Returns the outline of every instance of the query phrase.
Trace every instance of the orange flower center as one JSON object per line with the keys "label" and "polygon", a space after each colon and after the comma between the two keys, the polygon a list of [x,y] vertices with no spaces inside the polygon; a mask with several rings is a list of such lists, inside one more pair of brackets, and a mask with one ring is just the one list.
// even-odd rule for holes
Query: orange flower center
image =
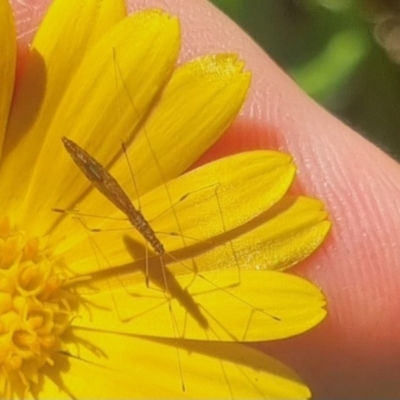
{"label": "orange flower center", "polygon": [[61,341],[60,336],[70,324],[72,317],[70,304],[71,294],[62,288],[65,278],[60,274],[61,270],[56,261],[51,259],[51,252],[43,246],[44,239],[28,237],[24,231],[12,229],[8,217],[0,217],[0,383],[3,396],[9,397],[16,392],[24,396],[29,393],[30,385],[37,382],[39,369],[46,364],[53,364],[52,358],[54,353],[61,350]]}

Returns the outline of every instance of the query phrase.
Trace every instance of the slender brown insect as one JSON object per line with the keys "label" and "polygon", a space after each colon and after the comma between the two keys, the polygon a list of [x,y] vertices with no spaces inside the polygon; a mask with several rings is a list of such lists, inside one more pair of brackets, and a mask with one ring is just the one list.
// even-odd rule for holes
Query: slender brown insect
{"label": "slender brown insect", "polygon": [[163,245],[157,237],[154,231],[141,212],[136,209],[127,195],[112,175],[97,161],[77,144],[66,137],[62,137],[63,144],[75,163],[98,190],[126,215],[131,223],[151,245],[156,253],[160,256],[166,253]]}

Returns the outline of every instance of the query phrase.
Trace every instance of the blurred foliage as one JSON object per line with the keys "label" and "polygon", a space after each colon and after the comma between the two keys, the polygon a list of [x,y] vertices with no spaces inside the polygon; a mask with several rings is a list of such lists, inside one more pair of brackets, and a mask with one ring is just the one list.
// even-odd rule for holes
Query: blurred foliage
{"label": "blurred foliage", "polygon": [[398,0],[216,0],[210,0],[219,8],[234,20],[258,42],[274,60],[286,70],[310,96],[341,119],[394,157],[400,160],[400,111],[399,107],[400,89],[400,8]]}

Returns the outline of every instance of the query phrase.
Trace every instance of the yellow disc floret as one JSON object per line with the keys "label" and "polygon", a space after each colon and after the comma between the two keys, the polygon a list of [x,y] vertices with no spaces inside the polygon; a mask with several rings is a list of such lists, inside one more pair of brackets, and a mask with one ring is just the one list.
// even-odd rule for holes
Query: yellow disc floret
{"label": "yellow disc floret", "polygon": [[69,325],[72,319],[70,304],[71,294],[62,289],[62,285],[65,280],[60,273],[60,269],[45,246],[43,239],[28,237],[24,231],[15,229],[11,226],[8,217],[0,217],[0,382],[5,386],[5,393],[16,392],[28,393],[31,383],[37,383],[38,369],[47,363],[53,365],[52,357],[54,353],[61,350],[61,343],[60,336]]}

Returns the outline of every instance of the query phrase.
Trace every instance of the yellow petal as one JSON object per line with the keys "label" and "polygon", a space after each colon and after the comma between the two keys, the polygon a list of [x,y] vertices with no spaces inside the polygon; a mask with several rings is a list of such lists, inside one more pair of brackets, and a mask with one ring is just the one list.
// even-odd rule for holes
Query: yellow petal
{"label": "yellow petal", "polygon": [[[274,359],[254,349],[236,343],[224,343],[177,341],[156,341],[124,335],[116,335],[91,329],[86,331],[74,329],[74,345],[70,345],[68,351],[74,357],[59,356],[56,361],[62,365],[68,365],[67,373],[61,373],[59,379],[75,398],[215,398],[252,398],[297,399],[309,397],[310,393],[295,373]],[[57,380],[57,367],[45,370],[53,379]],[[52,396],[59,398],[59,393],[54,391],[47,393],[45,386],[44,397]],[[87,377],[90,376],[92,384],[88,385]]]}
{"label": "yellow petal", "polygon": [[8,119],[9,110],[11,105],[11,99],[13,94],[15,73],[16,53],[16,38],[13,18],[10,6],[8,0],[0,0],[0,36],[2,39],[2,48],[0,54],[0,96],[1,94],[0,103],[0,160],[2,155],[3,142]]}
{"label": "yellow petal", "polygon": [[[279,339],[292,336],[306,331],[320,322],[326,314],[324,297],[316,287],[307,281],[298,277],[274,271],[239,271],[233,269],[174,277],[170,270],[156,271],[154,266],[150,266],[150,283],[148,288],[144,282],[144,276],[139,282],[129,274],[116,277],[115,273],[109,277],[93,278],[90,283],[91,292],[82,288],[82,298],[90,304],[90,313],[81,309],[80,317],[72,323],[78,327],[94,328],[116,332],[165,337],[183,337],[187,339],[235,341],[262,341]],[[171,294],[172,300],[165,293],[165,285]]]}
{"label": "yellow petal", "polygon": [[326,237],[331,227],[331,223],[327,219],[327,214],[319,200],[305,197],[294,197],[286,196],[283,200],[264,214],[245,226],[220,238],[220,242],[227,244],[215,248],[209,252],[195,257],[198,270],[228,268],[240,268],[245,269],[249,268],[256,269],[283,270],[293,266],[309,256],[319,247]]}
{"label": "yellow petal", "polygon": [[[158,235],[168,252],[194,245],[213,247],[220,244],[219,240],[209,240],[248,222],[273,206],[285,195],[294,177],[295,169],[290,156],[283,153],[268,151],[252,151],[224,158],[192,171],[168,183],[167,187],[163,185],[141,198],[142,212]],[[71,231],[67,233],[65,223],[57,228],[68,238],[58,250],[59,254],[69,248],[71,252],[63,254],[64,259],[77,274],[86,274],[98,271],[98,262],[87,233],[84,228],[76,224],[70,225]],[[132,256],[124,250],[121,235],[131,225],[127,222],[102,218],[86,218],[87,224],[102,230],[116,229],[115,231],[100,233],[93,238],[97,247],[103,249],[103,255],[111,265],[117,266],[132,262]],[[96,205],[102,207],[97,210],[101,214],[118,217],[123,215],[113,212],[114,205],[104,203],[102,195],[94,192],[80,205],[80,213],[95,213]],[[134,228],[130,236],[145,246],[144,240]],[[146,252],[142,251],[138,259],[146,258]],[[81,256],[79,260],[74,256],[78,249]],[[177,235],[165,234],[176,231]],[[80,247],[74,245],[82,241]]]}
{"label": "yellow petal", "polygon": [[[271,151],[252,151],[238,154],[218,160],[196,169],[168,183],[167,187],[161,186],[141,199],[142,210],[156,231],[165,233],[176,232],[177,236],[165,234],[159,234],[168,252],[188,245],[200,243],[245,224],[270,208],[280,200],[286,193],[294,178],[296,170],[289,155],[283,153]],[[180,236],[187,238],[184,242]]]}
{"label": "yellow petal", "polygon": [[[116,155],[112,148],[120,149],[120,139],[134,128],[170,75],[179,51],[179,25],[177,20],[158,10],[137,13],[115,25],[86,56],[68,89],[50,128],[50,132],[43,147],[40,164],[36,167],[26,199],[25,218],[37,229],[45,218],[50,221],[59,217],[50,210],[61,202],[67,206],[76,201],[90,184],[70,158],[62,145],[61,138],[64,134],[80,143],[84,148],[87,143],[95,143],[99,145],[97,153],[103,161],[111,161]],[[117,86],[115,73],[122,73],[124,86]],[[53,154],[55,148],[61,155],[55,160]],[[131,95],[126,104],[122,101],[127,98],[127,91]],[[41,184],[44,174],[47,182],[45,186]],[[132,43],[128,38],[141,38]],[[129,101],[137,105],[134,109]]]}
{"label": "yellow petal", "polygon": [[[40,156],[40,150],[55,111],[68,86],[69,82],[87,49],[94,43],[113,25],[125,15],[124,2],[120,0],[86,0],[84,1],[55,1],[50,8],[41,24],[32,46],[25,70],[26,72],[19,85],[14,100],[7,138],[4,149],[4,157],[12,153],[12,157],[7,157],[0,171],[0,194],[9,193],[13,203],[18,203],[24,199],[31,174],[34,169],[36,161]],[[2,197],[2,207],[11,208],[10,198]],[[50,157],[54,158],[54,148]]]}
{"label": "yellow petal", "polygon": [[[136,196],[141,196],[151,189],[181,174],[191,165],[213,144],[217,141],[234,119],[241,108],[249,88],[251,77],[250,73],[243,71],[244,63],[235,55],[221,54],[202,57],[184,65],[176,70],[151,114],[129,150],[128,155],[134,173],[137,190]],[[126,161],[122,157],[116,166],[111,170],[123,186],[131,185],[132,180]]]}

